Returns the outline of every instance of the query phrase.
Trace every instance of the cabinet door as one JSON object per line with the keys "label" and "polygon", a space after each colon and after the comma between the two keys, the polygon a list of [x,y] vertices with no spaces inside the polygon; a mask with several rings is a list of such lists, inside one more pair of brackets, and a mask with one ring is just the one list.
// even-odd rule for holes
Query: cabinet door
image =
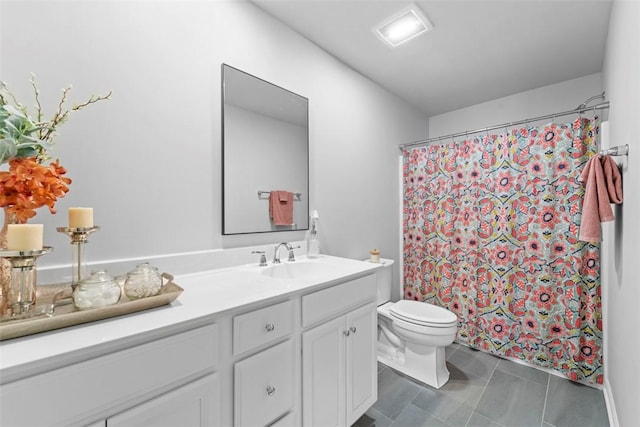
{"label": "cabinet door", "polygon": [[138,426],[165,426],[169,427],[182,426],[186,427],[197,426],[201,427],[208,426],[220,426],[219,407],[219,380],[217,374],[211,374],[203,378],[178,388],[126,411],[107,419],[107,427]]}
{"label": "cabinet door", "polygon": [[346,345],[346,413],[347,425],[351,425],[377,401],[377,369],[376,354],[377,314],[376,305],[372,303],[355,310],[346,315],[346,326],[349,333]]}
{"label": "cabinet door", "polygon": [[311,329],[303,334],[303,426],[321,426],[326,427],[343,426],[345,422],[345,352],[345,320],[343,316]]}

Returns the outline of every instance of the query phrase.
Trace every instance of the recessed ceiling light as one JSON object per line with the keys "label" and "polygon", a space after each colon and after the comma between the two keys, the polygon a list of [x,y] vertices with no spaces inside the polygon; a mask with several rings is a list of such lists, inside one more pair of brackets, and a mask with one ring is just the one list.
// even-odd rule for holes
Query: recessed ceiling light
{"label": "recessed ceiling light", "polygon": [[433,26],[424,13],[414,4],[409,6],[374,28],[376,35],[393,48],[424,33],[433,29]]}

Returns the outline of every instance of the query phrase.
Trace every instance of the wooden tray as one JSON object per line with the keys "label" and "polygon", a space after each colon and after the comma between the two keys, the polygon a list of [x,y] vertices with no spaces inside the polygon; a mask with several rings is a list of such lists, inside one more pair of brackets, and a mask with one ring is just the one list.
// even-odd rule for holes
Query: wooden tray
{"label": "wooden tray", "polygon": [[[133,300],[129,300],[123,292],[121,299],[117,304],[100,308],[79,310],[71,303],[70,299],[62,300],[54,305],[54,296],[62,291],[70,291],[70,284],[54,285],[43,285],[37,289],[37,305],[27,318],[21,317],[17,319],[7,318],[0,319],[0,340],[6,340],[19,337],[105,319],[145,310],[169,304],[175,300],[184,290],[170,279],[162,288],[159,295]],[[164,273],[163,276],[173,278],[171,275]]]}

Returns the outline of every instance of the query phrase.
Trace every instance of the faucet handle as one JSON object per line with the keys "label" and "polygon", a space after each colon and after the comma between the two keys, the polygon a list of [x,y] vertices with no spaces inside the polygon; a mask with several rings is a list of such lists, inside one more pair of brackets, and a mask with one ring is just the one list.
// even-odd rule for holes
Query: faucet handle
{"label": "faucet handle", "polygon": [[252,251],[252,254],[258,254],[262,255],[260,257],[259,266],[262,267],[267,266],[267,262],[266,258],[265,251]]}
{"label": "faucet handle", "polygon": [[295,247],[288,245],[289,254],[288,257],[288,261],[291,262],[295,261],[294,250],[294,249],[298,249],[302,246],[299,245]]}

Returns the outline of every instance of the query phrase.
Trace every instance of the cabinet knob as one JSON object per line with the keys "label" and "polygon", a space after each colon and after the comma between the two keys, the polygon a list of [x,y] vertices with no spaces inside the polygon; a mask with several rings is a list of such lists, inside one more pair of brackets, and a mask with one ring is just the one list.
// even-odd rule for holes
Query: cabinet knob
{"label": "cabinet knob", "polygon": [[271,332],[275,330],[275,325],[271,323],[267,323],[269,324],[266,324],[265,328],[267,332]]}
{"label": "cabinet knob", "polygon": [[344,331],[343,332],[345,336],[349,336],[350,335],[350,331],[348,330]]}
{"label": "cabinet knob", "polygon": [[353,326],[349,328],[350,331],[355,334],[356,332],[356,328],[357,327]]}
{"label": "cabinet knob", "polygon": [[267,385],[266,391],[268,396],[272,396],[274,395],[276,390],[274,386],[269,385],[268,387]]}

